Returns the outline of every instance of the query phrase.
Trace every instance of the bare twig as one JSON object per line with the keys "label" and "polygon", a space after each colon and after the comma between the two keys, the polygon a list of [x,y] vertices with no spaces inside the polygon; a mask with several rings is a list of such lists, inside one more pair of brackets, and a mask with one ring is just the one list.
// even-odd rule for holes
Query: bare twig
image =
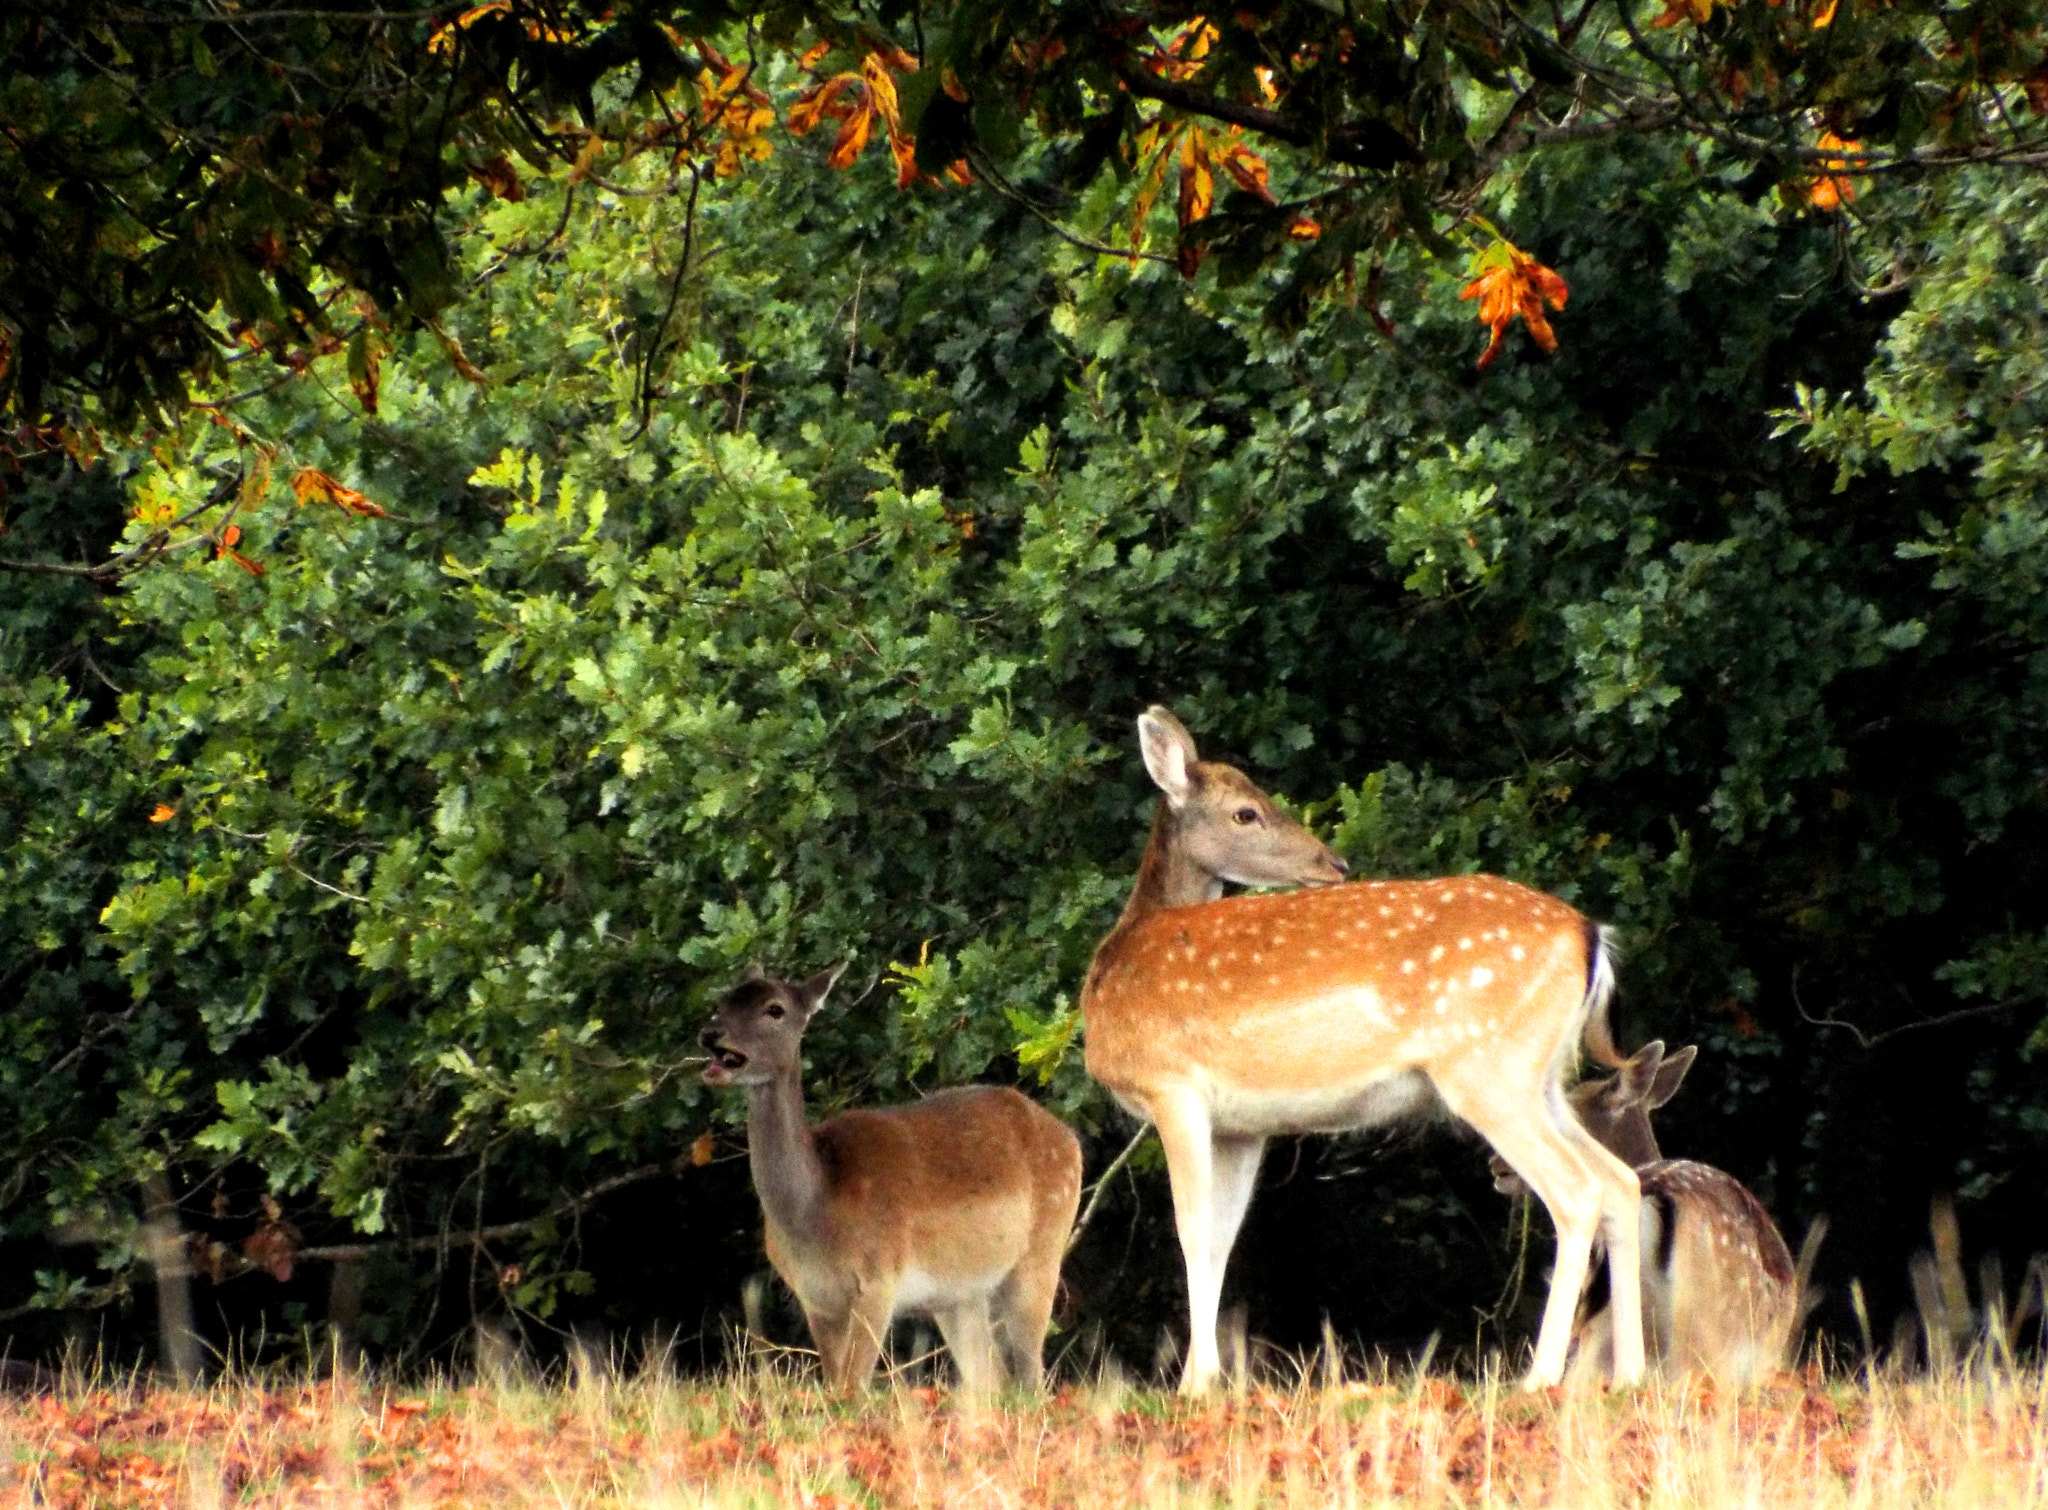
{"label": "bare twig", "polygon": [[2009,1010],[2019,1004],[2021,997],[1957,1010],[1911,1021],[1874,1033],[1868,1032],[1853,1022],[1837,1017],[1831,1012],[1818,1017],[1806,1009],[1801,998],[1798,981],[1799,969],[1794,967],[1790,991],[1795,1010],[1803,1021],[1818,1028],[1836,1028],[1848,1031],[1862,1049],[1869,1050],[1894,1037],[1917,1030],[1936,1027]]}
{"label": "bare twig", "polygon": [[1073,1228],[1064,1251],[1070,1254],[1077,1245],[1094,1217],[1111,1180],[1130,1160],[1147,1137],[1151,1136],[1154,1130],[1150,1122],[1141,1125],[1137,1132],[1112,1162],[1089,1188],[1090,1195]]}
{"label": "bare twig", "polygon": [[1027,210],[1063,240],[1080,249],[1094,254],[1128,259],[1136,258],[1175,266],[1175,259],[1163,255],[1130,248],[1117,248],[1082,236],[1066,227],[1050,212],[1033,201],[1013,184],[977,149],[969,148],[968,158],[976,174],[1000,194]]}
{"label": "bare twig", "polygon": [[[473,1228],[467,1232],[444,1231],[418,1238],[309,1246],[295,1251],[294,1258],[301,1261],[353,1262],[384,1254],[441,1251],[464,1246],[476,1252],[486,1244],[524,1235],[543,1223],[578,1214],[616,1190],[679,1171],[688,1155],[675,1159],[644,1165],[599,1182],[577,1195],[524,1219]],[[229,1267],[229,1278],[252,1271],[259,1267],[235,1255]]]}

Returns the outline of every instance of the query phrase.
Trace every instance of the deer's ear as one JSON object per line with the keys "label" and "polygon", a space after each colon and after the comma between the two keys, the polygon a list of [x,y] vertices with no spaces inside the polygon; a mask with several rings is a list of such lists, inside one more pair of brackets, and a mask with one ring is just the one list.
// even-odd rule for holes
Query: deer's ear
{"label": "deer's ear", "polygon": [[1652,1109],[1662,1107],[1675,1095],[1698,1053],[1697,1045],[1689,1045],[1665,1057],[1654,1078],[1647,1104]]}
{"label": "deer's ear", "polygon": [[1173,809],[1178,810],[1187,802],[1192,790],[1191,768],[1198,762],[1196,747],[1186,729],[1174,715],[1163,706],[1153,705],[1138,717],[1141,750],[1147,770]]}
{"label": "deer's ear", "polygon": [[1618,1070],[1619,1093],[1626,1104],[1644,1104],[1654,1090],[1664,1053],[1663,1041],[1653,1041],[1641,1048]]}
{"label": "deer's ear", "polygon": [[758,960],[751,960],[746,965],[739,978],[739,983],[744,984],[758,982],[767,978]]}
{"label": "deer's ear", "polygon": [[806,1004],[807,1014],[814,1014],[823,1004],[836,982],[848,967],[851,961],[844,961],[807,979],[798,989]]}

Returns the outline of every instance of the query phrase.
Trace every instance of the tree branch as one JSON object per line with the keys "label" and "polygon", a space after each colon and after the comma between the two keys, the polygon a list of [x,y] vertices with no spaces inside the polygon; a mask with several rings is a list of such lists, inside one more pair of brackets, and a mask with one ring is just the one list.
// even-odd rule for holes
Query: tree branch
{"label": "tree branch", "polygon": [[[524,1235],[543,1223],[579,1213],[615,1191],[654,1178],[679,1172],[688,1157],[687,1153],[671,1160],[644,1165],[601,1181],[578,1194],[524,1219],[474,1228],[466,1233],[439,1233],[419,1238],[319,1245],[296,1249],[291,1256],[296,1261],[355,1262],[386,1254],[443,1250],[465,1247],[475,1250],[486,1244]],[[238,1277],[263,1267],[238,1254],[229,1254],[222,1278]]]}
{"label": "tree branch", "polygon": [[1063,240],[1079,249],[1099,255],[1152,261],[1177,266],[1173,258],[1135,248],[1120,249],[1082,236],[1066,227],[1050,212],[1034,202],[1006,178],[979,149],[969,146],[967,155],[974,172],[1001,195],[1025,209]]}
{"label": "tree branch", "polygon": [[1339,125],[1321,137],[1304,125],[1272,109],[1231,100],[1178,81],[1161,78],[1126,63],[1115,66],[1117,77],[1134,93],[1184,111],[1245,128],[1278,141],[1302,147],[1321,145],[1329,160],[1351,166],[1385,169],[1399,162],[1420,160],[1416,147],[1391,126],[1375,121]]}
{"label": "tree branch", "polygon": [[1096,1213],[1110,1181],[1129,1161],[1146,1138],[1153,1133],[1153,1124],[1146,1122],[1140,1126],[1136,1133],[1090,1188],[1090,1198],[1078,1218],[1069,1236],[1064,1252],[1070,1254],[1078,1244]]}

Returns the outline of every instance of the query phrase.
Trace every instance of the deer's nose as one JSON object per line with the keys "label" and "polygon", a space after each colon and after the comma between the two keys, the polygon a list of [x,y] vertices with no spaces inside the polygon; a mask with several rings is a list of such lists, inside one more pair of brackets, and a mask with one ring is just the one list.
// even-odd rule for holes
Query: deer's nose
{"label": "deer's nose", "polygon": [[713,1049],[717,1047],[719,1036],[717,1026],[707,1026],[700,1034],[698,1039],[699,1045],[707,1049]]}

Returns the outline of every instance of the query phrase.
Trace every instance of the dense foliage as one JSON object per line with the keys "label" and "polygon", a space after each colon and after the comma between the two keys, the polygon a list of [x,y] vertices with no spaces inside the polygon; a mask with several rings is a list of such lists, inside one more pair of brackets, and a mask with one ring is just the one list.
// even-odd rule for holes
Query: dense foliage
{"label": "dense foliage", "polygon": [[[327,1256],[373,1265],[363,1332],[396,1350],[478,1310],[697,1328],[730,1313],[758,1241],[730,1103],[709,1097],[688,1061],[707,997],[750,958],[801,970],[853,959],[843,1004],[812,1030],[815,1102],[885,1101],[964,1078],[1019,1077],[1087,1130],[1099,1169],[1129,1131],[1080,1073],[1073,991],[1130,875],[1150,807],[1129,720],[1147,700],[1171,701],[1204,744],[1299,803],[1364,873],[1499,869],[1564,895],[1623,930],[1623,1034],[1704,1044],[1666,1143],[1738,1171],[1792,1229],[1830,1213],[1829,1281],[1859,1273],[1887,1323],[1932,1190],[1957,1189],[1973,1241],[2040,1247],[2047,1102],[2027,1058],[2048,955],[2041,844],[2048,665],[2043,425],[2048,188],[1986,169],[1887,191],[1869,237],[1901,261],[1885,290],[1858,285],[1859,234],[1755,191],[1744,161],[1603,139],[1527,157],[1487,206],[1572,287],[1554,358],[1515,344],[1485,373],[1461,275],[1417,244],[1391,248],[1382,304],[1334,297],[1292,331],[1263,316],[1284,269],[1231,289],[1079,250],[1014,201],[978,192],[895,199],[879,157],[839,174],[799,148],[739,177],[672,194],[663,175],[470,199],[448,244],[467,292],[438,332],[392,330],[367,418],[340,349],[278,383],[223,375],[225,403],[84,469],[60,454],[28,460],[9,503],[14,555],[155,563],[120,579],[17,573],[0,627],[5,836],[0,872],[0,1303],[25,1347],[54,1345],[69,1314],[133,1320],[144,1191],[169,1191],[227,1320],[317,1321]],[[1516,1259],[1511,1219],[1468,1140],[1279,1149],[1233,1278],[1260,1332],[1310,1342],[1324,1313],[1361,1341],[1467,1340]],[[1159,1172],[1143,1159],[1074,1260],[1068,1330],[1094,1327],[1140,1365],[1178,1298]],[[1104,177],[1071,210],[1092,235],[1125,213]]]}
{"label": "dense foliage", "polygon": [[[1162,186],[1177,184],[1177,264],[1191,277],[1212,252],[1230,283],[1283,263],[1268,307],[1290,326],[1333,279],[1375,275],[1392,245],[1415,240],[1441,254],[1520,157],[1558,142],[1601,140],[1702,152],[1741,166],[1748,192],[1838,208],[1864,172],[1920,178],[1973,163],[2037,169],[2048,160],[2048,34],[2038,0],[1670,0],[1670,4],[1267,0],[1209,14],[1177,1],[857,6],[693,0],[460,0],[408,9],[281,0],[32,0],[0,17],[0,414],[15,432],[0,458],[60,447],[76,455],[184,403],[191,382],[218,382],[230,351],[255,347],[293,368],[344,347],[360,401],[375,411],[377,364],[391,328],[440,330],[465,276],[448,200],[474,182],[510,197],[526,192],[515,158],[570,185],[608,182],[644,153],[677,180],[728,176],[772,152],[769,126],[834,127],[836,166],[886,136],[903,185],[974,172],[1052,221],[1106,174],[1127,186],[1136,243]],[[1492,222],[1482,223],[1507,272],[1519,268]]]}

